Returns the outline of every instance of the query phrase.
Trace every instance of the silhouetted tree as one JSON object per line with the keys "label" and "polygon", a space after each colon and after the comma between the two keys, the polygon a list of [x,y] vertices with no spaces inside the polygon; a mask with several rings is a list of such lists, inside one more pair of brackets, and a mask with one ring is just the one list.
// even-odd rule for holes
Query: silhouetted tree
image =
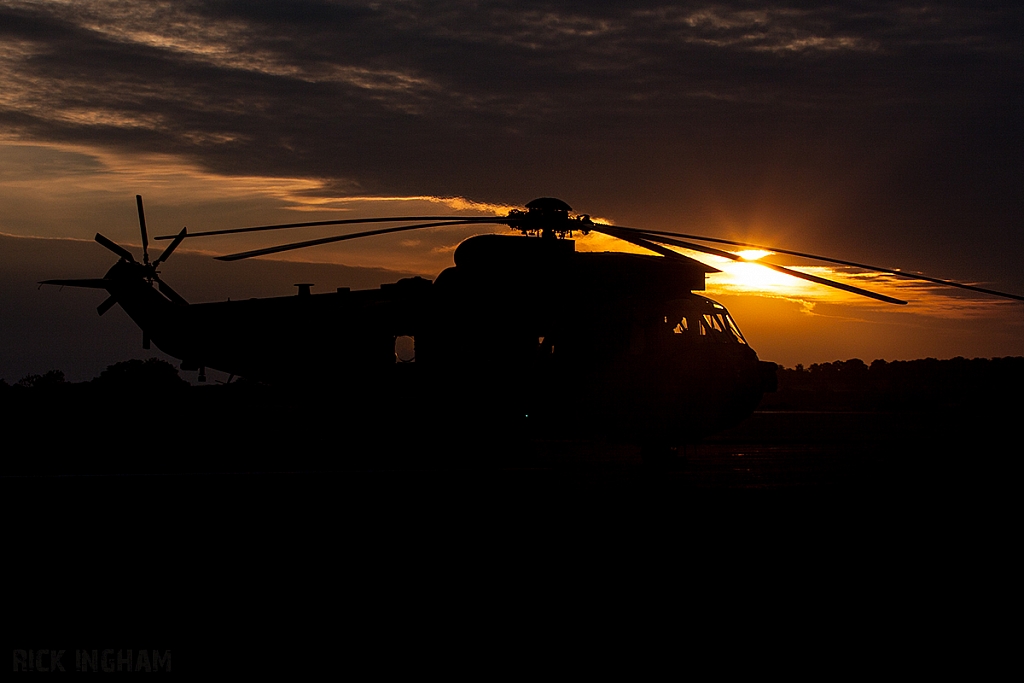
{"label": "silhouetted tree", "polygon": [[904,361],[875,360],[868,366],[858,359],[778,370],[779,393],[767,396],[763,405],[803,409],[919,410],[950,409],[1014,412],[1019,409],[1024,401],[1016,390],[1024,381],[1024,358],[1018,357],[969,359],[959,357],[948,360],[939,360],[932,358]]}
{"label": "silhouetted tree", "polygon": [[50,389],[67,383],[63,371],[57,370],[51,370],[42,375],[30,374],[25,376],[18,381],[16,386],[31,389]]}
{"label": "silhouetted tree", "polygon": [[145,361],[137,359],[120,362],[110,366],[92,381],[99,388],[121,392],[135,392],[149,395],[166,393],[183,389],[190,385],[179,376],[178,369],[166,361],[155,358],[150,358]]}

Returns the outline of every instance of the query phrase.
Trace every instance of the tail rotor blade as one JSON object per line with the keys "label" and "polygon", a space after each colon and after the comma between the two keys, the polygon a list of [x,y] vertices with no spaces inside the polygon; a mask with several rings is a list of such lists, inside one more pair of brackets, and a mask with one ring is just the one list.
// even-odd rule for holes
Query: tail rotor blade
{"label": "tail rotor blade", "polygon": [[157,284],[160,292],[167,296],[173,303],[181,305],[186,305],[189,303],[183,297],[176,292],[168,285],[161,280],[157,279]]}
{"label": "tail rotor blade", "polygon": [[107,248],[116,254],[121,258],[134,264],[135,260],[131,253],[122,247],[118,245],[101,234],[97,233],[94,238],[96,242]]}
{"label": "tail rotor blade", "polygon": [[97,307],[97,311],[100,316],[104,315],[112,306],[116,304],[116,299],[114,296],[110,296],[105,300]]}
{"label": "tail rotor blade", "polygon": [[148,237],[142,199],[141,195],[136,195],[137,204],[142,241],[144,261],[145,265],[149,263],[148,252]]}
{"label": "tail rotor blade", "polygon": [[54,279],[41,281],[37,284],[44,285],[53,285],[79,287],[98,289],[107,289],[113,281],[102,278],[89,278],[87,279]]}
{"label": "tail rotor blade", "polygon": [[161,254],[153,263],[154,267],[166,261],[173,252],[187,236],[187,228],[183,227],[181,231],[175,236],[174,240]]}

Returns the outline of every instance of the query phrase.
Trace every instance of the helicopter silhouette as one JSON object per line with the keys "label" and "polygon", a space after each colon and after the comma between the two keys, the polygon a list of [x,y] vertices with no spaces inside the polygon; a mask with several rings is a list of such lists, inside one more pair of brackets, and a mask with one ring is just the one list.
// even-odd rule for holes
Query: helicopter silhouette
{"label": "helicopter silhouette", "polygon": [[[159,236],[171,244],[151,263],[142,196],[136,196],[144,256],[140,264],[129,251],[98,233],[95,240],[120,258],[102,278],[45,280],[46,284],[104,289],[109,296],[97,309],[101,315],[118,303],[142,330],[145,349],[152,343],[204,380],[206,367],[267,383],[298,386],[326,383],[356,395],[413,395],[435,421],[454,414],[473,422],[505,415],[510,421],[579,429],[646,444],[673,446],[693,441],[737,423],[754,411],[764,393],[776,390],[776,364],[760,360],[725,307],[701,294],[707,274],[718,270],[668,248],[679,247],[743,262],[743,257],[698,241],[762,249],[877,271],[1024,301],[1024,297],[913,273],[730,240],[609,225],[593,221],[557,198],[538,198],[504,216],[411,216],[307,222]],[[403,222],[407,224],[298,242],[217,257],[225,262],[383,234],[454,225],[496,224],[508,226],[522,235],[483,234],[467,239],[454,252],[454,264],[431,281],[415,276],[368,290],[311,294],[310,284],[299,284],[296,296],[191,304],[160,279],[158,269],[186,238],[319,226]],[[653,255],[611,252],[576,252],[573,233],[599,232],[645,248]],[[778,272],[893,304],[906,301],[758,260]]]}

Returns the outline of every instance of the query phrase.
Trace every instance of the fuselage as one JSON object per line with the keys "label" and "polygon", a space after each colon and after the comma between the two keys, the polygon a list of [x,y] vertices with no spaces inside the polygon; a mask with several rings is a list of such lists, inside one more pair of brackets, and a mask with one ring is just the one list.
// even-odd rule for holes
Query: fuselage
{"label": "fuselage", "polygon": [[[469,239],[456,250],[455,264],[432,281],[412,277],[374,290],[350,291],[186,305],[173,303],[148,284],[123,277],[123,284],[109,290],[159,349],[181,360],[183,368],[211,367],[238,376],[275,383],[325,383],[358,391],[360,387],[387,387],[424,396],[455,411],[509,412],[611,432],[637,433],[671,444],[716,431],[747,416],[774,381],[774,365],[760,362],[723,306],[692,291],[703,288],[704,273],[711,269],[692,260],[614,253],[577,253],[571,240],[488,235]],[[396,343],[414,345],[414,360],[408,352],[396,354]],[[106,277],[118,282],[117,265]]]}

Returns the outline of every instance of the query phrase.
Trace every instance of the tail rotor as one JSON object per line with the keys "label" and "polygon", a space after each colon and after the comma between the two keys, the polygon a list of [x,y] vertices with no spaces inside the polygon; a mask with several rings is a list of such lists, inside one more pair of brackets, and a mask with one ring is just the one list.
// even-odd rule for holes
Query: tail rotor
{"label": "tail rotor", "polygon": [[[119,264],[124,264],[122,268],[135,277],[140,277],[151,286],[155,284],[160,292],[176,305],[187,305],[187,301],[171,287],[160,279],[157,268],[166,261],[187,236],[187,229],[183,228],[156,260],[150,262],[148,250],[149,239],[141,194],[136,196],[143,253],[142,263],[138,262],[130,251],[99,233],[95,234],[95,241],[119,257]],[[41,284],[107,289],[125,276],[115,275],[113,270],[103,278],[45,280]],[[117,302],[117,295],[112,292],[110,296],[97,307],[98,314],[102,316]],[[148,336],[146,342],[148,349]]]}

